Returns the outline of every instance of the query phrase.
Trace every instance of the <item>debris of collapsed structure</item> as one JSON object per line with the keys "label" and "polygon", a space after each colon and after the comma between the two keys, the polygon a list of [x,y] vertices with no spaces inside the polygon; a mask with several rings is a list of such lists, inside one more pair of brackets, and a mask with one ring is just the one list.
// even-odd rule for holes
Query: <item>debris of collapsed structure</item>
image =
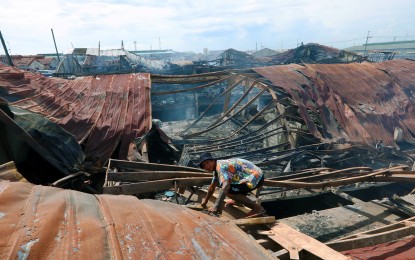
{"label": "debris of collapsed structure", "polygon": [[[78,76],[85,76],[99,74],[110,74],[144,72],[155,74],[184,75],[221,71],[229,69],[247,69],[257,67],[294,63],[301,64],[305,63],[310,64],[318,63],[323,64],[361,62],[363,57],[351,52],[313,43],[310,43],[281,53],[264,48],[251,55],[251,54],[233,49],[227,49],[218,54],[211,56],[205,55],[203,58],[195,54],[192,56],[182,54],[180,61],[167,61],[157,57],[150,58],[141,56],[136,52],[123,49],[105,50],[101,50],[94,48],[77,48],[70,54],[66,54],[56,69],[53,75],[63,77],[71,75]],[[393,59],[393,56],[388,56],[387,60]]]}
{"label": "debris of collapsed structure", "polygon": [[307,44],[302,44],[298,47],[269,57],[268,65],[287,64],[295,63],[296,64],[324,64],[360,62],[363,61],[363,57],[355,53],[326,46],[314,43],[309,43]]}
{"label": "debris of collapsed structure", "polygon": [[[145,98],[145,109],[149,108],[149,74],[99,76],[76,80],[71,83],[61,79],[48,80],[25,73],[4,73],[5,78],[12,75],[11,79],[0,85],[6,91],[8,99],[16,99],[16,93],[24,94],[26,98],[10,105],[39,113],[62,125],[85,145],[87,154],[97,156],[103,164],[108,161],[104,192],[119,194],[138,194],[168,189],[174,189],[176,195],[181,187],[190,187],[189,194],[203,194],[203,190],[193,188],[210,183],[211,176],[187,165],[193,166],[201,151],[210,151],[218,158],[242,157],[251,160],[266,171],[268,179],[264,185],[278,187],[264,191],[266,195],[308,191],[315,194],[328,187],[342,186],[363,182],[413,182],[413,163],[414,113],[407,113],[414,110],[414,86],[415,62],[409,61],[392,61],[376,64],[318,65],[286,65],[190,76],[173,76],[151,75],[151,80],[156,84],[151,95],[179,95],[185,92],[198,93],[185,100],[192,103],[193,112],[188,115],[193,118],[172,141],[166,139],[162,132],[157,132],[170,152],[175,151],[173,145],[184,150],[177,166],[156,165],[109,160],[114,156],[120,159],[130,158],[131,139],[141,153],[134,157],[138,160],[148,161],[150,151],[146,141],[140,143],[139,138],[145,139],[150,130],[163,131],[170,135],[172,128],[160,127],[157,122],[153,122],[157,127],[150,128],[152,117],[143,117],[140,126],[146,126],[140,134],[127,136],[125,140],[129,146],[122,145],[125,132],[135,128],[124,123],[133,115],[126,112]],[[206,109],[201,113],[199,100],[195,97],[204,93],[213,94],[207,100]],[[94,130],[99,137],[99,144],[105,144],[105,151],[93,149],[98,143],[91,144]],[[296,257],[300,250],[288,250],[292,244],[284,244],[285,251],[278,254]],[[14,84],[31,78],[33,83],[22,92]],[[219,115],[207,116],[216,102],[224,109]],[[137,78],[144,80],[144,89],[137,89],[134,83]],[[333,190],[334,194],[353,200],[340,192]],[[67,126],[63,118],[74,121]],[[191,86],[178,89],[177,84]],[[129,98],[132,93],[134,97],[131,105]],[[163,84],[169,87],[163,90]]]}
{"label": "debris of collapsed structure", "polygon": [[84,76],[100,74],[132,73],[137,72],[155,72],[163,70],[166,66],[164,62],[157,60],[153,60],[145,58],[130,52],[124,49],[106,50],[102,50],[91,48],[78,48],[71,54],[66,55],[59,64],[56,69],[54,75],[63,76],[73,75],[74,76]]}
{"label": "debris of collapsed structure", "polygon": [[[310,163],[301,167],[312,167],[328,165],[332,168],[334,163],[338,163],[338,167],[351,167],[360,164],[376,168],[388,166],[390,162],[400,162],[409,164],[413,160],[414,114],[406,112],[415,110],[412,95],[414,83],[410,78],[414,76],[414,61],[391,61],[378,64],[316,65],[291,65],[256,68],[249,72],[233,73],[230,78],[224,77],[220,80],[200,86],[204,88],[212,87],[216,84],[227,81],[226,88],[215,97],[204,112],[200,112],[179,136],[175,136],[184,146],[180,165],[195,165],[194,161],[202,151],[210,151],[218,158],[225,158],[243,156],[263,166],[274,167],[283,162],[285,168],[290,160],[292,169],[298,169],[302,165],[292,165],[307,159]],[[218,117],[205,117],[213,105],[223,102],[223,113]],[[200,89],[194,88],[158,92],[154,94],[173,94]],[[169,134],[172,128],[167,126],[164,130]],[[391,161],[384,158],[390,155]]]}

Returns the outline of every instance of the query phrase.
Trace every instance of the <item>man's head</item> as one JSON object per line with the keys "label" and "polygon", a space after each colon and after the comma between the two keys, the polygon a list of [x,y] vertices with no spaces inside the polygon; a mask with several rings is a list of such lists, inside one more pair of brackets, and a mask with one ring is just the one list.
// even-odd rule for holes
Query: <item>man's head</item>
{"label": "man's head", "polygon": [[204,153],[202,153],[199,158],[199,164],[200,168],[204,169],[205,170],[210,172],[214,171],[215,165],[215,161],[216,161],[210,153],[206,152]]}

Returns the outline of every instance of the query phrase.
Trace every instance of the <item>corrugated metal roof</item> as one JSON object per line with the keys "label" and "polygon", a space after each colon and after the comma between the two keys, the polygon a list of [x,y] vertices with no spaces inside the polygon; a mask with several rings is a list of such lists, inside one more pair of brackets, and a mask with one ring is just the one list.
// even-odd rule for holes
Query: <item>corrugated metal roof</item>
{"label": "corrugated metal roof", "polygon": [[68,80],[57,78],[47,78],[39,74],[10,69],[10,67],[0,66],[0,88],[8,92],[9,100],[21,94],[24,99],[11,104],[15,106],[41,114],[56,123],[75,136],[78,142],[85,142],[86,156],[97,157],[103,162],[107,161],[120,143],[119,159],[126,159],[129,145],[132,140],[141,136],[151,128],[150,75],[146,73],[140,73],[116,75],[102,75],[94,77],[84,77]]}
{"label": "corrugated metal roof", "polygon": [[[414,39],[409,41],[404,41],[384,42],[372,43],[368,43],[366,47],[366,50],[384,50],[389,49],[393,50],[404,49],[414,49],[415,47],[415,43]],[[357,46],[346,48],[346,50],[353,51],[363,51],[365,48],[365,44]]]}
{"label": "corrugated metal roof", "polygon": [[[299,108],[302,117],[312,134],[319,138],[323,135],[326,139],[335,139],[344,138],[355,142],[372,143],[382,139],[385,144],[390,145],[394,143],[394,130],[396,126],[402,129],[404,138],[411,138],[411,132],[415,134],[415,100],[413,96],[415,92],[415,61],[407,60],[399,60],[374,64],[368,63],[336,64],[317,64],[302,66],[294,64],[283,66],[256,68],[254,70],[271,81],[274,85],[283,89],[292,96]],[[320,115],[322,121],[323,133],[320,133],[309,114],[309,110]]]}
{"label": "corrugated metal roof", "polygon": [[70,190],[34,185],[27,183],[13,183],[3,180],[0,184],[0,246],[0,259],[20,258],[45,259],[188,259],[268,259],[272,257],[253,238],[249,237],[233,223],[192,210],[176,204],[152,200],[139,200],[133,196],[93,195]]}
{"label": "corrugated metal roof", "polygon": [[407,259],[414,259],[415,253],[415,236],[410,236],[406,238],[401,240],[400,240],[372,246],[368,247],[355,249],[341,252],[352,259],[402,259],[400,260]]}

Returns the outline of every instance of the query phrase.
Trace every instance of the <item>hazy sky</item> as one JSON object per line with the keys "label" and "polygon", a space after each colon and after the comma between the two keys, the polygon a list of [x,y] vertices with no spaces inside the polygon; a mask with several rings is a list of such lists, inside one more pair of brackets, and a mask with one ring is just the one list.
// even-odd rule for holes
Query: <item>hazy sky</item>
{"label": "hazy sky", "polygon": [[[221,50],[232,48],[243,51],[259,49],[263,47],[278,49],[295,48],[297,44],[313,42],[335,47],[342,48],[365,43],[368,30],[373,37],[368,42],[403,40],[415,40],[415,0],[267,0],[210,0],[206,1],[196,0],[143,0],[139,1],[121,0],[92,1],[88,0],[77,1],[63,0],[0,0],[0,29],[11,54],[24,54],[51,53],[55,51],[51,32],[53,28],[59,51],[66,53],[71,47],[97,47],[101,41],[101,49],[119,49],[123,40],[125,49],[135,50],[135,40],[137,50],[148,49],[173,49],[179,51],[203,52],[203,47],[212,50]],[[0,54],[5,54],[1,45]]]}

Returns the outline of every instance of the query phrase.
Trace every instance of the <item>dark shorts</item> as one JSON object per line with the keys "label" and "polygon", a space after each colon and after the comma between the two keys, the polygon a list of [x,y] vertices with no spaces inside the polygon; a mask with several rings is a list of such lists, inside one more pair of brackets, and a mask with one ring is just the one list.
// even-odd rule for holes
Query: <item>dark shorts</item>
{"label": "dark shorts", "polygon": [[239,184],[230,184],[230,188],[228,192],[228,194],[239,194],[246,195],[251,191],[256,189],[262,185],[264,181],[264,175],[263,175],[255,188],[251,189],[245,183]]}

